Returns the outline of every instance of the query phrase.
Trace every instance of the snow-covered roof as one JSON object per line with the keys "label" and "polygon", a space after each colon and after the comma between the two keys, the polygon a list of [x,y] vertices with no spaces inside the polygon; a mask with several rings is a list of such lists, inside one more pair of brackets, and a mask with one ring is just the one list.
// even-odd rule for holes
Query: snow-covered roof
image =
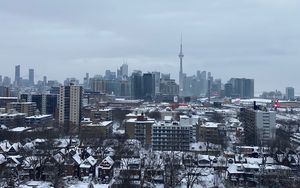
{"label": "snow-covered roof", "polygon": [[109,156],[108,155],[105,159],[104,158],[100,164],[100,168],[103,169],[111,169],[114,163],[113,159]]}
{"label": "snow-covered roof", "polygon": [[6,159],[4,155],[2,154],[0,154],[0,165],[4,163],[5,161],[6,163]]}
{"label": "snow-covered roof", "polygon": [[56,162],[60,163],[60,164],[64,162],[64,160],[63,156],[59,153],[58,153],[52,157],[54,158]]}
{"label": "snow-covered roof", "polygon": [[24,119],[39,119],[50,118],[53,116],[51,114],[47,114],[45,115],[39,115],[29,116]]}
{"label": "snow-covered roof", "polygon": [[82,160],[78,153],[74,154],[72,157],[75,161],[77,164],[81,164],[82,162]]}
{"label": "snow-covered roof", "polygon": [[30,127],[17,127],[9,130],[12,132],[22,132],[30,129]]}
{"label": "snow-covered roof", "polygon": [[242,165],[243,164],[229,164],[229,165],[227,169],[228,173],[233,174],[243,174],[244,172]]}
{"label": "snow-covered roof", "polygon": [[204,123],[206,124],[201,125],[201,127],[212,128],[218,128],[219,123],[209,122]]}
{"label": "snow-covered roof", "polygon": [[93,167],[96,163],[97,163],[97,161],[94,157],[90,156],[86,159]]}
{"label": "snow-covered roof", "polygon": [[10,145],[9,141],[5,140],[1,142],[0,143],[0,148],[5,152],[11,147],[11,143]]}

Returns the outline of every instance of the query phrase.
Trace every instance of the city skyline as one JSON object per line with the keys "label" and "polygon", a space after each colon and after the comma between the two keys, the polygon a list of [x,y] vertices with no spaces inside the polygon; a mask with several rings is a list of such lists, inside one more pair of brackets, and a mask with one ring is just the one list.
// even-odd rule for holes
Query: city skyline
{"label": "city skyline", "polygon": [[[220,78],[225,82],[232,77],[239,77],[252,78],[256,80],[255,93],[277,89],[284,92],[285,87],[293,86],[297,92],[300,87],[297,81],[297,61],[299,57],[299,27],[294,23],[299,15],[298,10],[300,3],[296,1],[246,1],[240,2],[231,0],[224,2],[219,1],[211,2],[192,2],[194,6],[176,1],[172,4],[164,3],[134,2],[131,7],[124,9],[122,3],[93,2],[89,4],[79,2],[65,9],[69,4],[56,1],[50,3],[22,2],[16,7],[13,3],[1,2],[1,9],[0,18],[3,22],[3,28],[0,32],[2,38],[0,59],[2,68],[1,75],[13,77],[14,68],[12,65],[21,65],[21,78],[31,68],[35,69],[35,80],[42,80],[43,76],[47,74],[48,79],[63,81],[66,77],[75,77],[81,80],[87,71],[90,75],[103,74],[107,69],[115,71],[122,63],[123,58],[127,60],[130,72],[136,69],[144,71],[159,71],[163,73],[169,73],[178,82],[179,65],[178,60],[178,46],[181,31],[184,36],[184,72],[189,75],[196,74],[196,70],[206,70],[212,72],[216,78]],[[114,14],[109,10],[115,10]],[[144,7],[149,7],[146,11]]]}

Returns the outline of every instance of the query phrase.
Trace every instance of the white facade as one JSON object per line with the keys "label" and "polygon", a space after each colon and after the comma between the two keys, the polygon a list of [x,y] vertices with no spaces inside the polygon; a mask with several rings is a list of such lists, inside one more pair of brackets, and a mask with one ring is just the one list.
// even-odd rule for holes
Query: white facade
{"label": "white facade", "polygon": [[61,124],[69,122],[79,125],[80,121],[81,104],[82,98],[82,87],[80,86],[75,85],[72,85],[68,86],[62,86],[60,87],[60,91],[58,103],[59,109],[59,123]]}
{"label": "white facade", "polygon": [[176,122],[169,123],[159,122],[161,123],[154,124],[152,127],[152,146],[153,150],[166,151],[188,151],[190,143],[193,141],[193,127],[191,124],[187,125],[181,125],[180,123]]}
{"label": "white facade", "polygon": [[263,143],[269,143],[267,142],[275,139],[276,123],[276,113],[271,111],[265,112],[267,111],[255,111],[256,116],[255,121],[256,121],[257,135],[259,140]]}

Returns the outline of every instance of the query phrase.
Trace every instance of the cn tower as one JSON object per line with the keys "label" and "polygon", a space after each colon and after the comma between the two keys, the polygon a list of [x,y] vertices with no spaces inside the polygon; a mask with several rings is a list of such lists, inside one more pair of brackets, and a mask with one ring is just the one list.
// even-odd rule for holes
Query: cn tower
{"label": "cn tower", "polygon": [[179,56],[180,61],[180,65],[179,78],[179,95],[182,96],[183,92],[183,67],[182,62],[183,64],[183,59],[184,55],[182,49],[182,35],[181,33],[180,46],[180,51],[178,56]]}

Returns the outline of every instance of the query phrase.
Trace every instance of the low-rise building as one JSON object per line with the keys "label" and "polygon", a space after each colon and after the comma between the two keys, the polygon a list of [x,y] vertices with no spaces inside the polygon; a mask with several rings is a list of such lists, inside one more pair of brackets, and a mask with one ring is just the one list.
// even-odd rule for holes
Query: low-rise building
{"label": "low-rise building", "polygon": [[34,102],[12,102],[7,104],[7,110],[14,109],[18,112],[20,113],[24,113],[28,115],[26,116],[31,116],[35,115],[36,109],[36,103]]}
{"label": "low-rise building", "polygon": [[169,123],[163,122],[159,122],[153,125],[152,128],[152,146],[153,150],[168,151],[188,151],[190,143],[193,141],[193,126],[190,124],[181,124],[178,122],[174,121]]}
{"label": "low-rise building", "polygon": [[27,126],[52,126],[53,120],[53,118],[51,114],[47,114],[49,115],[38,115],[30,116],[25,118],[25,122]]}
{"label": "low-rise building", "polygon": [[128,137],[130,139],[136,139],[140,141],[143,146],[147,147],[151,146],[152,128],[152,127],[155,122],[155,120],[150,118],[145,117],[143,114],[135,118],[129,119],[125,121],[125,133]]}
{"label": "low-rise building", "polygon": [[26,115],[25,113],[21,113],[13,111],[12,112],[0,114],[0,125],[4,125],[9,128],[11,128],[19,126],[23,126],[25,121],[25,117]]}
{"label": "low-rise building", "polygon": [[94,123],[84,124],[81,125],[80,134],[82,138],[88,138],[86,139],[93,138],[97,138],[106,139],[111,137],[112,133],[113,126],[113,122],[111,121],[103,121],[95,124]]}
{"label": "low-rise building", "polygon": [[208,122],[205,123],[199,126],[198,136],[199,134],[198,140],[200,141],[212,143],[216,144],[220,144],[221,141],[219,127],[220,123]]}

